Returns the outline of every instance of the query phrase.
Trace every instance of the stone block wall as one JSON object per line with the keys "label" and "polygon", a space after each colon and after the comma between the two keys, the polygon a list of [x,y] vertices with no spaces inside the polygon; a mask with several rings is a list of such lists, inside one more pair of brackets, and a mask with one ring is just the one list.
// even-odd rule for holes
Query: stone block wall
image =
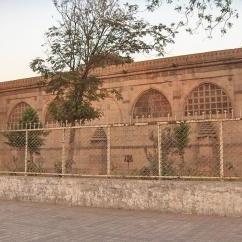
{"label": "stone block wall", "polygon": [[230,216],[242,216],[242,182],[197,181],[170,181],[148,180],[109,179],[93,178],[76,178],[34,177],[0,176],[0,200],[16,200],[38,202],[66,204],[72,206],[81,206],[105,208],[112,208],[155,211],[160,212],[185,213],[192,214]]}
{"label": "stone block wall", "polygon": [[[236,49],[204,53],[185,56],[166,58],[123,65],[113,66],[102,68],[98,68],[92,73],[103,80],[103,88],[108,89],[116,89],[122,94],[123,100],[117,100],[113,98],[108,98],[103,101],[104,102],[93,104],[104,113],[100,120],[95,120],[95,124],[112,123],[127,123],[137,121],[133,117],[134,106],[141,96],[148,90],[155,90],[165,96],[171,107],[171,116],[181,119],[184,117],[185,105],[187,98],[192,91],[201,84],[207,83],[211,83],[216,85],[224,90],[231,101],[233,109],[234,115],[239,116],[242,109],[242,86],[241,82],[242,66],[242,49]],[[0,83],[0,126],[5,127],[11,113],[19,102],[25,103],[36,109],[42,122],[48,121],[47,108],[53,96],[46,93],[38,84],[41,80],[40,76],[7,82]],[[151,121],[160,121],[167,120],[167,117],[161,117],[157,118],[153,117]],[[151,119],[144,118],[144,121],[150,121]]]}

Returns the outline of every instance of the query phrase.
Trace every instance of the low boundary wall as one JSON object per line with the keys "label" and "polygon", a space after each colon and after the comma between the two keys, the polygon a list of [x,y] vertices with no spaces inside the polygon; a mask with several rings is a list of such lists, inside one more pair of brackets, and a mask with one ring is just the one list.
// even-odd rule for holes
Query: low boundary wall
{"label": "low boundary wall", "polygon": [[242,216],[242,182],[196,181],[173,181],[151,180],[106,179],[102,178],[67,178],[53,177],[9,176],[0,176],[0,200],[14,200],[55,203],[65,204],[73,206],[80,206],[106,208],[116,208],[142,210],[148,210],[166,212],[195,214],[206,215],[236,216]]}

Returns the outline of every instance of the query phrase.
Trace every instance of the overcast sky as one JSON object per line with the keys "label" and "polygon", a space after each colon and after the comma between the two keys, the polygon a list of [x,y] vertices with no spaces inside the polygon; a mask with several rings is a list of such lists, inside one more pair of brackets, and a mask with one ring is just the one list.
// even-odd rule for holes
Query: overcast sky
{"label": "overcast sky", "polygon": [[[29,64],[32,59],[38,56],[43,56],[43,50],[40,45],[44,43],[44,34],[48,28],[55,22],[56,17],[56,13],[51,0],[0,0],[0,81],[5,81],[34,76],[37,75],[29,69]],[[199,34],[191,35],[182,32],[176,39],[176,43],[167,47],[165,56],[171,56],[210,51],[224,49],[242,47],[242,0],[235,0],[235,6],[238,10],[241,17],[236,21],[233,28],[227,35],[223,36],[218,32],[214,33],[213,38],[211,39],[206,38],[206,34],[201,30]],[[152,19],[153,21],[158,19],[162,21],[164,20],[168,21],[174,19],[175,15],[171,16],[171,11],[163,7]],[[137,56],[135,60],[140,60],[157,58],[158,57],[152,54],[150,55]]]}

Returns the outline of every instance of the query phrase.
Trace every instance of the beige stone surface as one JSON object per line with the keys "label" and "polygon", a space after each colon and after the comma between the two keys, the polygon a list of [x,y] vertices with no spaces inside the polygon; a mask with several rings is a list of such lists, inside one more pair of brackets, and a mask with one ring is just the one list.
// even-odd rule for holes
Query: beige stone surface
{"label": "beige stone surface", "polygon": [[[167,98],[172,108],[172,116],[181,119],[184,115],[184,107],[187,95],[196,87],[203,83],[213,83],[224,89],[231,100],[234,111],[234,115],[239,115],[242,108],[242,82],[241,78],[242,70],[242,49],[232,49],[228,50],[218,51],[189,55],[139,62],[128,64],[95,69],[94,73],[104,81],[103,88],[116,88],[122,93],[123,99],[119,101],[108,99],[102,103],[102,105],[97,104],[103,111],[104,115],[101,119],[96,121],[96,123],[115,123],[135,121],[132,117],[134,105],[142,93],[152,88],[157,90]],[[37,85],[42,78],[38,77],[24,79],[0,83],[0,114],[1,126],[5,125],[11,112],[16,105],[21,102],[26,102],[38,111],[42,121],[45,121],[48,104],[53,97],[46,95],[43,89]],[[159,118],[158,120],[165,120],[168,118]]]}
{"label": "beige stone surface", "polygon": [[15,200],[66,204],[73,206],[95,207],[102,208],[117,208],[139,210],[145,210],[167,212],[208,215],[233,216],[242,216],[242,182],[236,182],[194,181],[171,181],[114,179],[80,178],[65,178],[43,177],[26,177],[0,176],[0,200]]}
{"label": "beige stone surface", "polygon": [[[240,117],[242,113],[242,48],[159,59],[96,69],[94,73],[102,79],[104,88],[117,88],[121,93],[124,99],[118,101],[110,98],[95,105],[103,111],[103,117],[99,120],[95,120],[92,124],[121,123],[133,123],[137,121],[146,121],[153,122],[168,120],[168,117],[147,117],[136,119],[133,114],[135,105],[141,96],[148,90],[154,89],[164,96],[168,101],[171,107],[170,119],[183,119],[185,112],[185,104],[190,93],[201,84],[206,83],[215,84],[225,92],[231,103],[233,111],[233,116]],[[46,122],[47,108],[53,96],[46,94],[43,88],[37,85],[41,77],[30,78],[0,83],[0,128],[6,128],[11,113],[19,103],[24,102],[36,109],[42,122]],[[157,134],[157,126],[150,126],[154,131],[134,126],[124,128],[111,128],[111,168],[121,174],[123,170],[127,169],[127,165],[124,161],[126,155],[133,155],[134,162],[130,165],[131,170],[139,170],[147,164],[145,149],[153,144],[148,140],[152,132]],[[218,141],[219,130],[216,123],[214,127],[217,133],[217,140],[206,137],[198,140],[200,126],[194,123],[191,130],[191,140],[187,152],[186,158],[189,164],[193,163],[195,168],[201,166],[202,173],[192,175],[199,175],[204,174],[212,176],[218,175],[219,150]],[[75,169],[81,169],[81,173],[102,174],[106,166],[101,163],[106,161],[106,151],[107,147],[93,144],[91,140],[95,130],[91,129],[77,132],[75,158]],[[226,123],[224,129],[224,152],[225,172],[227,176],[241,176],[242,172],[241,157],[241,121],[234,124]],[[50,172],[54,172],[54,162],[61,162],[62,136],[62,131],[54,131],[49,134],[38,158],[44,161],[44,167]],[[19,158],[23,170],[24,150],[20,154],[6,145],[6,139],[0,133],[0,162],[1,170],[6,169],[6,164],[12,162],[14,156]],[[215,170],[210,166],[215,166],[216,172],[206,172]],[[204,118],[211,118],[207,113]],[[217,118],[217,115],[211,115],[212,118]],[[227,167],[233,167],[227,172]]]}

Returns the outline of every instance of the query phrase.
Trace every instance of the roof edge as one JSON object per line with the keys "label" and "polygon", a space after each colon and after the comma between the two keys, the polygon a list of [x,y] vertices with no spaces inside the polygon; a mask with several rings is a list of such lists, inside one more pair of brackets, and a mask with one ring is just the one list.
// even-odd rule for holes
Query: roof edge
{"label": "roof edge", "polygon": [[[220,62],[226,60],[230,60],[242,58],[242,48],[231,49],[221,50],[199,53],[169,57],[160,58],[151,60],[139,61],[127,64],[116,65],[112,65],[105,67],[100,67],[93,70],[92,74],[102,77],[102,76],[106,77],[115,75],[119,74],[124,74],[141,71],[145,71],[155,69],[162,69],[181,66],[187,66],[193,64],[202,64],[212,62]],[[0,82],[0,90],[19,89],[17,88],[31,87],[35,86],[44,78],[40,76],[36,76],[38,77],[33,77],[14,80]]]}

